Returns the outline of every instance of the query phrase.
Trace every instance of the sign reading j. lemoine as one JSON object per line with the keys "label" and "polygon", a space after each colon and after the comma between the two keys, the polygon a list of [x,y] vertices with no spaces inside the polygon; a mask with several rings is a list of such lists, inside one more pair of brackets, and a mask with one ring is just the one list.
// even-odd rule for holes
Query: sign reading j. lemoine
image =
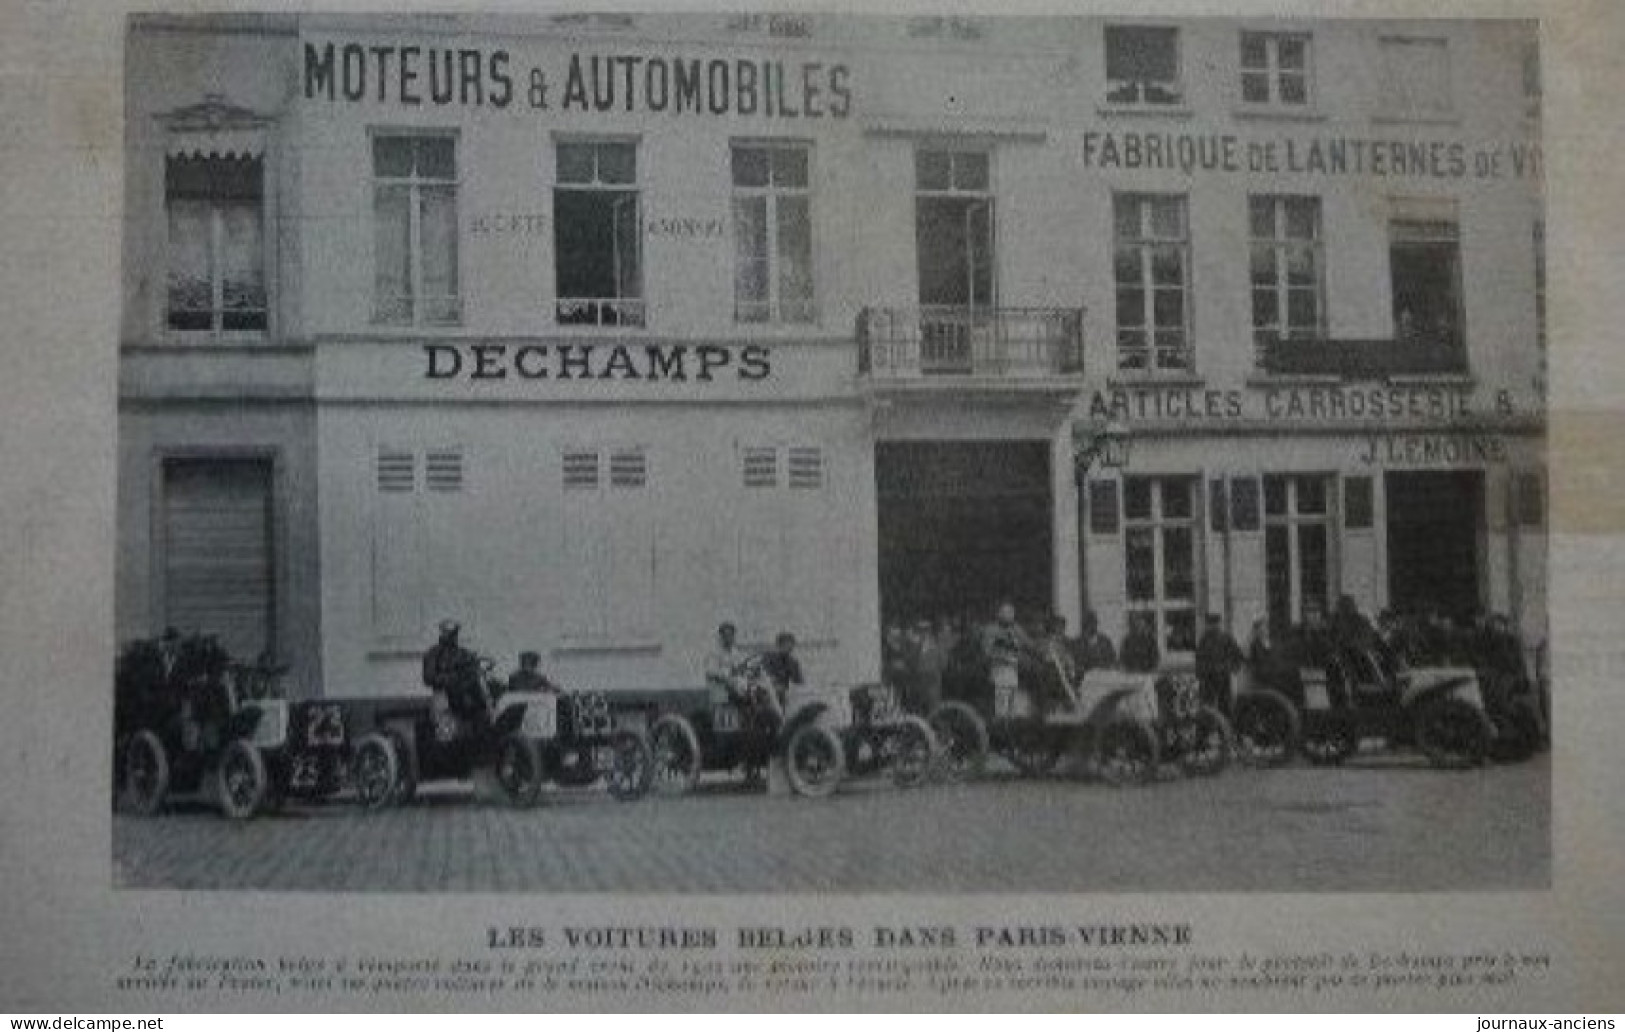
{"label": "sign reading j. lemoine", "polygon": [[396,104],[405,107],[517,108],[568,113],[663,113],[675,115],[754,116],[778,119],[846,118],[851,110],[850,70],[846,64],[732,57],[626,53],[571,53],[551,63],[523,63],[504,48],[424,46],[415,44],[308,40],[304,43],[303,92],[307,100]]}

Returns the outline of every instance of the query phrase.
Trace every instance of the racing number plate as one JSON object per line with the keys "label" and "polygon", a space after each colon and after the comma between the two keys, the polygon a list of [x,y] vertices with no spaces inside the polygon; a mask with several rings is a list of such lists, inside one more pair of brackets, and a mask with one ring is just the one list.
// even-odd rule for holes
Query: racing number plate
{"label": "racing number plate", "polygon": [[612,769],[614,765],[614,750],[608,746],[596,746],[592,751],[594,767],[600,771],[606,771]]}
{"label": "racing number plate", "polygon": [[1330,699],[1325,675],[1318,672],[1303,671],[1302,676],[1304,690],[1305,708],[1315,710],[1326,710],[1330,708]]}
{"label": "racing number plate", "polygon": [[342,707],[336,704],[319,704],[309,707],[306,726],[306,744],[314,748],[342,746],[345,739],[345,733]]}

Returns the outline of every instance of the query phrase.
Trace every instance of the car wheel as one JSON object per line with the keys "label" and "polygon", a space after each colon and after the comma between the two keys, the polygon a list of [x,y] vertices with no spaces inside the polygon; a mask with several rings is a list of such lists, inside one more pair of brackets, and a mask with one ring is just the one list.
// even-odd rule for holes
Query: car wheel
{"label": "car wheel", "polygon": [[611,796],[619,801],[632,801],[640,798],[648,792],[654,777],[654,760],[648,741],[643,735],[628,730],[616,732],[611,738],[612,765],[606,776],[606,786]]}
{"label": "car wheel", "polygon": [[800,795],[810,797],[826,797],[836,790],[844,774],[845,762],[844,751],[838,737],[830,730],[816,723],[808,723],[797,729],[786,744],[785,755],[788,779],[793,790]]}
{"label": "car wheel", "polygon": [[1021,775],[1031,778],[1042,777],[1051,773],[1058,765],[1063,752],[1063,742],[1059,736],[1040,723],[1035,721],[1018,723],[1008,729],[1007,738],[1001,753],[1016,769]]}
{"label": "car wheel", "polygon": [[1436,767],[1469,767],[1481,764],[1486,756],[1489,743],[1489,733],[1483,714],[1467,703],[1455,698],[1441,698],[1422,703],[1414,716],[1414,741]]}
{"label": "car wheel", "polygon": [[387,736],[375,732],[364,735],[354,747],[351,769],[351,777],[360,803],[366,810],[378,810],[388,805],[397,798],[400,765],[393,745]]}
{"label": "car wheel", "polygon": [[217,763],[217,792],[219,804],[226,815],[236,821],[253,817],[258,810],[265,796],[267,784],[266,767],[258,749],[244,739],[236,739],[227,744]]}
{"label": "car wheel", "polygon": [[1359,742],[1353,719],[1345,714],[1332,711],[1319,714],[1313,722],[1304,729],[1301,742],[1301,752],[1310,763],[1319,766],[1337,766],[1349,759],[1358,750]]}
{"label": "car wheel", "polygon": [[947,702],[936,708],[930,715],[929,725],[937,740],[939,774],[944,780],[955,782],[980,775],[984,770],[989,750],[989,734],[985,723],[972,707],[960,702]]}
{"label": "car wheel", "polygon": [[543,764],[540,749],[536,742],[519,734],[511,734],[503,739],[498,749],[495,771],[496,779],[509,802],[516,807],[531,807],[538,801],[543,781]]}
{"label": "car wheel", "polygon": [[678,714],[667,714],[656,720],[649,730],[649,743],[653,758],[653,785],[661,794],[680,795],[692,791],[697,784],[702,768],[701,746],[696,731],[687,719]]}
{"label": "car wheel", "polygon": [[1286,697],[1275,691],[1263,690],[1244,694],[1236,703],[1233,729],[1236,757],[1240,762],[1256,766],[1279,766],[1289,762],[1298,749],[1301,736],[1301,726],[1297,710]]}
{"label": "car wheel", "polygon": [[902,788],[916,787],[927,780],[936,764],[937,741],[929,725],[918,716],[906,715],[897,725],[882,732],[890,738],[889,757],[892,780],[895,785]]}
{"label": "car wheel", "polygon": [[1150,783],[1155,777],[1160,759],[1158,742],[1153,730],[1141,721],[1119,718],[1109,722],[1101,729],[1095,750],[1095,768],[1100,778],[1108,784],[1118,787]]}
{"label": "car wheel", "polygon": [[170,771],[166,748],[157,734],[149,730],[142,730],[132,736],[125,748],[123,757],[124,795],[127,805],[132,812],[145,816],[155,814],[162,806],[169,787]]}
{"label": "car wheel", "polygon": [[1180,757],[1180,767],[1189,776],[1214,776],[1225,770],[1230,762],[1233,745],[1233,734],[1230,724],[1220,712],[1211,706],[1201,706],[1192,717],[1187,747]]}

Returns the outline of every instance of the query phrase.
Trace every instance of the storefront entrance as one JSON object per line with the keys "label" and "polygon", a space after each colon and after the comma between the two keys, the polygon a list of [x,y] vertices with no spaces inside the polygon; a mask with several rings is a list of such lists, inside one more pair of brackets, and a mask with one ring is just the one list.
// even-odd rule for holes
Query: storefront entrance
{"label": "storefront entrance", "polygon": [[953,614],[984,620],[1001,600],[1013,601],[1022,617],[1049,611],[1053,601],[1052,512],[1048,442],[890,442],[876,445],[881,618],[887,623]]}
{"label": "storefront entrance", "polygon": [[1480,540],[1483,524],[1484,477],[1480,471],[1450,471],[1442,472],[1389,472],[1385,478],[1390,606],[1397,612],[1413,612],[1436,608],[1447,614],[1462,615],[1478,608],[1481,602],[1480,573]]}

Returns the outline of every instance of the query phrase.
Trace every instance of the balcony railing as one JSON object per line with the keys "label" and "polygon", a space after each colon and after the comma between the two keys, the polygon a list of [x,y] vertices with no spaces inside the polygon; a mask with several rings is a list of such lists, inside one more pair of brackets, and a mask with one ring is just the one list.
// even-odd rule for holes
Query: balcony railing
{"label": "balcony railing", "polygon": [[1469,371],[1465,349],[1459,341],[1448,335],[1429,336],[1410,335],[1391,339],[1265,338],[1258,340],[1258,358],[1261,371],[1273,375],[1330,376],[1345,380],[1378,380],[1396,376],[1415,376],[1465,374]]}
{"label": "balcony railing", "polygon": [[1083,370],[1083,309],[1074,308],[975,308],[956,306],[922,306],[914,308],[867,308],[858,316],[859,374],[877,379],[978,377],[1033,378],[1080,375]]}

